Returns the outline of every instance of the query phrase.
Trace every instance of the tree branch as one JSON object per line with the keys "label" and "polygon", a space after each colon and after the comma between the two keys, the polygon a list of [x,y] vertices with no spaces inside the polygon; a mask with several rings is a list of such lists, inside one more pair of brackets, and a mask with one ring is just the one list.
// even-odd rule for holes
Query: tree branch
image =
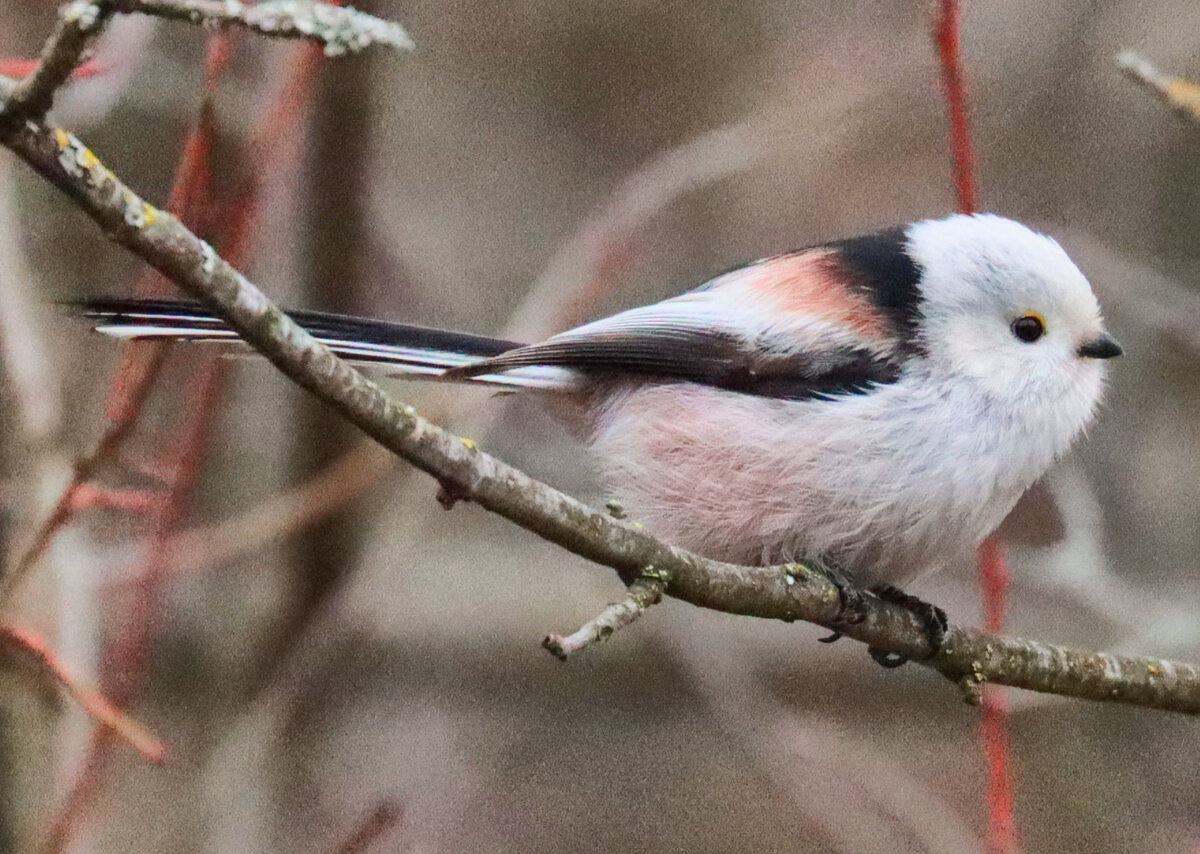
{"label": "tree branch", "polygon": [[311,0],[271,0],[250,4],[235,0],[109,0],[105,5],[124,13],[139,13],[192,23],[213,22],[243,27],[268,36],[286,38],[306,38],[321,42],[328,57],[358,52],[372,45],[378,44],[401,50],[411,50],[414,46],[406,31],[400,24],[349,8]]}
{"label": "tree branch", "polygon": [[81,63],[87,50],[111,17],[112,9],[86,0],[72,0],[61,7],[56,27],[45,44],[39,64],[35,70],[21,81],[9,96],[3,109],[31,119],[40,119],[51,107],[56,93]]}
{"label": "tree branch", "polygon": [[[830,625],[840,616],[838,589],[821,574],[798,565],[763,567],[737,566],[709,560],[661,542],[631,524],[621,522],[535,480],[420,417],[413,408],[393,400],[374,383],[320,345],[173,216],[146,203],[114,175],[72,134],[30,120],[0,122],[0,141],[73,200],[114,241],[126,247],[221,315],[245,340],[293,380],[317,396],[381,444],[441,482],[452,493],[468,499],[581,556],[612,567],[628,582],[652,567],[670,595],[696,605],[735,614]],[[940,650],[932,655],[921,620],[904,608],[868,597],[863,622],[843,629],[847,637],[919,661],[969,689],[988,682],[1094,700],[1109,701],[1200,714],[1200,666],[1154,659],[1075,650],[951,626]]]}

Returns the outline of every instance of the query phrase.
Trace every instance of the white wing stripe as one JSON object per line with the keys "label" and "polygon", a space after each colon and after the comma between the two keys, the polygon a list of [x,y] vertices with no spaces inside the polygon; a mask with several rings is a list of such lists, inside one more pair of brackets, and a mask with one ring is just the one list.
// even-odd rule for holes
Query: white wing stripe
{"label": "white wing stripe", "polygon": [[[415,376],[438,377],[448,368],[470,364],[478,358],[459,353],[376,343],[317,337],[320,341],[338,353],[352,360],[356,358],[374,363],[385,362],[391,376]],[[211,326],[205,326],[206,319],[186,316],[127,313],[123,316],[132,321],[145,320],[145,325],[134,322],[101,322],[95,327],[98,332],[119,339],[188,339],[211,340],[218,343],[238,340],[237,334],[214,320]],[[512,388],[564,389],[575,386],[578,378],[569,370],[546,367],[527,367],[500,374],[489,374],[471,378],[474,383]],[[187,322],[190,326],[161,325],[168,322]]]}

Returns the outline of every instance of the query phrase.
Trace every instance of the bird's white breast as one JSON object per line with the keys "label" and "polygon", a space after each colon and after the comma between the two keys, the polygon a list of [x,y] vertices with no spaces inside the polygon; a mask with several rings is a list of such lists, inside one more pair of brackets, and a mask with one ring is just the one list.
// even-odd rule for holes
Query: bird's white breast
{"label": "bird's white breast", "polygon": [[1053,392],[1054,400],[1025,399],[1022,409],[1007,411],[966,382],[933,382],[918,370],[887,386],[830,400],[783,400],[745,395],[693,384],[647,383],[625,385],[612,393],[597,423],[592,444],[610,487],[632,516],[672,543],[715,558],[746,564],[820,558],[835,563],[863,585],[903,583],[963,556],[997,526],[1022,494],[1070,444],[1092,417],[1099,394],[1099,372],[1094,383],[1075,381]]}

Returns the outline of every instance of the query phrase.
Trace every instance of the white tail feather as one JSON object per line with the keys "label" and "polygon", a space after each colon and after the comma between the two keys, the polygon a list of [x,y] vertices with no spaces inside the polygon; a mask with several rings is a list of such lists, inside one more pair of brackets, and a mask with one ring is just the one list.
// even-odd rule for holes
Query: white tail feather
{"label": "white tail feather", "polygon": [[[424,379],[442,379],[446,370],[466,366],[517,345],[462,333],[453,333],[357,318],[301,311],[293,317],[322,343],[342,357],[361,364],[386,369],[389,376]],[[82,314],[95,322],[95,331],[122,340],[156,339],[235,344],[241,340],[223,321],[194,304],[135,300],[95,300],[78,306]],[[453,377],[454,381],[518,389],[568,390],[577,387],[578,376],[568,369],[530,365],[504,372],[470,377]]]}

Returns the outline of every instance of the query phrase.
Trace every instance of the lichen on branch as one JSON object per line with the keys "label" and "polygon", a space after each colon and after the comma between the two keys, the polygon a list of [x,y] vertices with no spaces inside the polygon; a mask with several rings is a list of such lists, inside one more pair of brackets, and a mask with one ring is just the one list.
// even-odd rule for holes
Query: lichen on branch
{"label": "lichen on branch", "polygon": [[399,24],[344,6],[310,0],[267,0],[252,4],[234,0],[112,0],[109,4],[118,11],[126,13],[140,13],[195,23],[223,23],[243,27],[268,36],[311,39],[320,42],[329,57],[356,53],[375,44],[402,50],[411,50],[414,46],[405,29]]}

